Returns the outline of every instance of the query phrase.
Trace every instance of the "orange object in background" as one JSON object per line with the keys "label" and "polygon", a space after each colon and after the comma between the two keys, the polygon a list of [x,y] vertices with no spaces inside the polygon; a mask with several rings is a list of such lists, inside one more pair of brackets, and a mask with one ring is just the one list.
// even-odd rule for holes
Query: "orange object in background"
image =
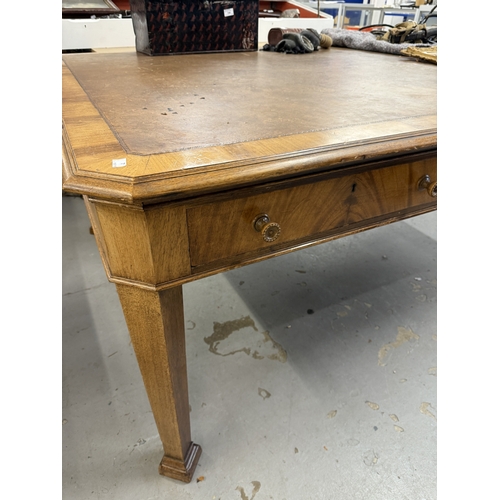
{"label": "orange object in background", "polygon": [[122,11],[128,10],[129,12],[130,10],[130,4],[129,0],[112,0],[115,5]]}

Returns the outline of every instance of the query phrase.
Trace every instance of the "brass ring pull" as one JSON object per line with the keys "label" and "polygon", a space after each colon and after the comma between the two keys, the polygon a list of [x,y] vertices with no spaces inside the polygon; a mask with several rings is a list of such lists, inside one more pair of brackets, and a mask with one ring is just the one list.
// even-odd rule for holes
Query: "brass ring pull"
{"label": "brass ring pull", "polygon": [[281,229],[278,223],[272,222],[267,214],[263,214],[256,217],[253,222],[253,226],[256,232],[260,232],[262,236],[264,241],[268,242],[272,242],[276,240],[279,236],[281,232]]}
{"label": "brass ring pull", "polygon": [[427,190],[429,196],[433,197],[437,197],[437,180],[432,182],[429,175],[424,175],[418,182],[417,186],[419,190]]}

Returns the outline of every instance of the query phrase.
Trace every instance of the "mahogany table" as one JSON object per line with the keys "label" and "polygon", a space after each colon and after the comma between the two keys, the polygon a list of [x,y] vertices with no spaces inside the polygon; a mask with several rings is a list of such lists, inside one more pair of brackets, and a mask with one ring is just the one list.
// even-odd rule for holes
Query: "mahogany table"
{"label": "mahogany table", "polygon": [[185,348],[182,284],[210,275],[433,210],[437,207],[437,182],[436,66],[403,57],[345,49],[325,49],[309,54],[289,55],[267,52],[254,52],[151,57],[134,52],[63,55],[63,189],[83,195],[107,276],[116,286],[163,447],[159,473],[189,483],[202,450],[191,441]]}

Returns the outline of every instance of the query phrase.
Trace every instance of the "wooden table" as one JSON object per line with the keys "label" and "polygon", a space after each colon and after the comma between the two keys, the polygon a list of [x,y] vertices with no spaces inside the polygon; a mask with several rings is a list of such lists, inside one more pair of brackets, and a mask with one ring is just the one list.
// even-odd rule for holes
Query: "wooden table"
{"label": "wooden table", "polygon": [[202,450],[191,441],[186,364],[182,285],[200,278],[436,209],[436,150],[436,67],[403,57],[344,49],[330,49],[302,55],[257,52],[150,57],[133,52],[110,54],[75,54],[63,56],[63,188],[83,195],[107,276],[117,289],[164,450],[159,473],[189,483]]}

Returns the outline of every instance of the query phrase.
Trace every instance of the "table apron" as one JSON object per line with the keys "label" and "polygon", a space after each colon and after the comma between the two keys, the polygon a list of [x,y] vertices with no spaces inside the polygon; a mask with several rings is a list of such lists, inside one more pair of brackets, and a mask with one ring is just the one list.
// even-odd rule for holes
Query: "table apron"
{"label": "table apron", "polygon": [[[309,246],[428,212],[437,209],[437,189],[432,193],[428,185],[437,182],[437,155],[430,153],[394,162],[382,162],[251,187],[169,203],[141,206],[133,206],[86,198],[87,207],[103,262],[110,281],[149,289],[160,290]],[[268,218],[261,231],[256,230],[256,220],[264,214]]]}

